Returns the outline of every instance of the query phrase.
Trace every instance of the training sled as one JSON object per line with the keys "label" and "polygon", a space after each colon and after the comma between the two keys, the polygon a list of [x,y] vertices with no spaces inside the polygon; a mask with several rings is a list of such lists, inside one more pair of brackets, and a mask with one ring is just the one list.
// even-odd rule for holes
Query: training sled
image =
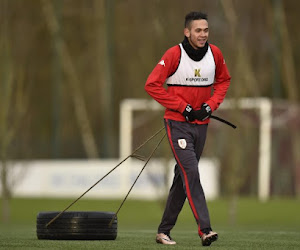
{"label": "training sled", "polygon": [[117,236],[117,218],[116,214],[112,212],[82,211],[68,211],[60,215],[54,222],[47,226],[47,223],[57,216],[60,212],[41,212],[37,215],[37,219],[36,230],[38,239],[55,240],[115,240]]}

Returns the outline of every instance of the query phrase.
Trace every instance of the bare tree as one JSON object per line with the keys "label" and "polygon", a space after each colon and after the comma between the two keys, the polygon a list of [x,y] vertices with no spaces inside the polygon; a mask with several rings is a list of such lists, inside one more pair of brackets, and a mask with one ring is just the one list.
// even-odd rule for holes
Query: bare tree
{"label": "bare tree", "polygon": [[[85,104],[84,98],[81,92],[80,87],[80,81],[78,76],[66,43],[62,39],[61,44],[61,48],[63,69],[69,79],[68,84],[72,97],[75,109],[78,125],[80,129],[83,142],[88,158],[98,158],[98,152],[94,136],[91,127]],[[51,35],[53,36],[57,33],[59,28],[58,23],[55,16],[51,2],[47,0],[43,0],[42,5],[45,16],[46,22],[50,31]]]}
{"label": "bare tree", "polygon": [[0,48],[0,157],[1,163],[0,168],[1,184],[2,206],[2,218],[4,222],[8,222],[10,217],[10,201],[12,193],[11,189],[12,187],[9,179],[10,175],[9,174],[10,170],[8,162],[8,153],[9,147],[16,134],[16,132],[26,111],[28,102],[25,97],[24,84],[23,76],[22,72],[16,72],[15,68],[12,61],[11,50],[10,44],[8,38],[8,26],[7,21],[8,19],[6,15],[7,11],[7,7],[6,2],[2,2],[1,7],[2,11],[1,15],[2,19],[1,21]]}
{"label": "bare tree", "polygon": [[[287,23],[286,18],[286,14],[282,5],[273,11],[278,11],[280,22],[280,36],[282,47],[282,54],[285,55],[281,58],[283,59],[282,63],[283,79],[285,79],[284,86],[287,90],[287,94],[288,98],[291,102],[291,104],[299,104],[300,98],[299,92],[300,94],[300,89],[296,79],[296,67],[293,56],[294,54],[289,32]],[[300,144],[300,134],[296,133],[292,138],[292,145],[293,155],[295,158],[295,164],[294,171],[296,177],[296,173],[300,170],[300,158],[299,154]],[[291,105],[295,112],[297,109],[295,105],[293,106]],[[300,196],[300,190],[296,190],[297,195]],[[284,42],[282,41],[284,37]]]}
{"label": "bare tree", "polygon": [[13,132],[14,132],[8,123],[8,116],[9,106],[11,101],[13,80],[12,79],[12,71],[11,66],[8,62],[9,53],[8,50],[8,44],[4,41],[3,37],[6,37],[1,34],[2,39],[0,41],[0,68],[5,72],[1,72],[1,76],[0,89],[1,96],[0,101],[0,147],[1,169],[1,180],[2,202],[3,202],[2,209],[2,217],[4,222],[7,222],[9,219],[10,210],[9,206],[10,194],[10,190],[8,186],[8,178],[7,155],[7,150],[13,136]]}
{"label": "bare tree", "polygon": [[[231,30],[232,40],[236,45],[237,54],[235,53],[236,57],[235,59],[234,74],[239,81],[244,83],[239,88],[237,85],[234,91],[236,97],[240,97],[247,93],[251,93],[255,96],[259,95],[259,88],[257,79],[255,78],[255,74],[251,63],[246,43],[239,30],[238,23],[238,17],[236,9],[232,0],[220,0],[225,16]],[[227,182],[226,184],[230,195],[229,218],[230,224],[235,224],[237,215],[237,201],[240,188],[244,183],[247,176],[246,172],[243,168],[243,149],[240,145],[243,143],[241,135],[237,133],[233,134],[235,143],[234,143],[229,146],[232,153],[229,162],[230,167],[227,173]],[[235,114],[239,114],[239,113],[236,106]]]}

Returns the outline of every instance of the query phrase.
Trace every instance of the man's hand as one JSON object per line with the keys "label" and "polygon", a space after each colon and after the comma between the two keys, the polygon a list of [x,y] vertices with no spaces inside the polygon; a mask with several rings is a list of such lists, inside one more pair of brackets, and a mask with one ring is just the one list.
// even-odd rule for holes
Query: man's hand
{"label": "man's hand", "polygon": [[196,119],[202,121],[207,120],[205,119],[209,118],[212,113],[212,111],[209,105],[205,103],[203,103],[200,110],[194,111],[194,119]]}
{"label": "man's hand", "polygon": [[195,112],[191,106],[192,105],[188,104],[182,114],[185,118],[187,122],[192,122],[196,119],[195,116]]}

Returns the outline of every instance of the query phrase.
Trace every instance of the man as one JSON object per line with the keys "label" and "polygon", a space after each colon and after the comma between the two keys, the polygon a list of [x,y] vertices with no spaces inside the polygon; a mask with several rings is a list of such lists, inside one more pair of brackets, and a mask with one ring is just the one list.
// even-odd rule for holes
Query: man
{"label": "man", "polygon": [[[199,12],[191,12],[185,16],[184,38],[183,42],[167,50],[148,78],[144,88],[149,95],[166,108],[164,118],[167,134],[172,151],[176,160],[173,183],[169,193],[165,209],[156,238],[157,243],[173,245],[177,243],[170,236],[170,232],[174,225],[187,197],[198,227],[198,233],[204,246],[208,246],[218,238],[218,234],[212,230],[207,206],[204,193],[200,181],[198,167],[198,163],[204,147],[210,114],[217,109],[222,102],[228,89],[231,78],[221,52],[216,46],[208,43],[209,28],[206,14]],[[162,86],[166,81],[167,89]]]}

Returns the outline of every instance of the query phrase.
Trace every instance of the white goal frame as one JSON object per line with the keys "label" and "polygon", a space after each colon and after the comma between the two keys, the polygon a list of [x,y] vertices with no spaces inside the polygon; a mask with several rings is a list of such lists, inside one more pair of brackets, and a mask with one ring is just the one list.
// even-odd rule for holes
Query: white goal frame
{"label": "white goal frame", "polygon": [[[220,107],[220,109],[230,109],[234,108],[247,109],[258,109],[260,121],[259,128],[259,150],[258,173],[258,196],[260,201],[267,201],[270,196],[271,156],[271,144],[272,136],[271,138],[272,115],[271,116],[272,108],[272,103],[270,99],[266,98],[240,98],[242,99],[232,100],[228,99],[224,101]],[[163,110],[162,106],[154,100],[150,99],[124,99],[120,105],[120,157],[124,158],[132,153],[132,143],[133,113],[134,111],[157,110]]]}

